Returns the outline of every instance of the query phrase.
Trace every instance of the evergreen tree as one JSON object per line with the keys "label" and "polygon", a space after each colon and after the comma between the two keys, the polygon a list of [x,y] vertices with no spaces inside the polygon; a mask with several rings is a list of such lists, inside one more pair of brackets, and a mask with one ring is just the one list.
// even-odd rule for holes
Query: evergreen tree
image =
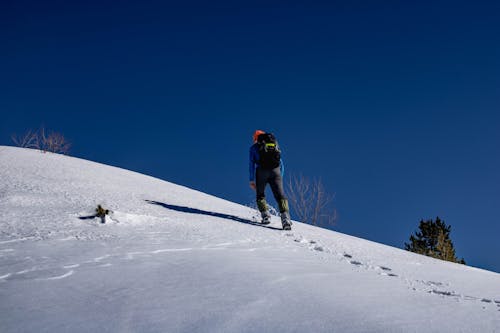
{"label": "evergreen tree", "polygon": [[419,230],[415,234],[410,236],[410,242],[405,244],[405,250],[444,260],[465,264],[465,262],[463,258],[459,260],[456,256],[454,247],[450,237],[451,230],[451,226],[446,225],[438,216],[435,221],[431,219],[426,221],[422,220],[420,221]]}

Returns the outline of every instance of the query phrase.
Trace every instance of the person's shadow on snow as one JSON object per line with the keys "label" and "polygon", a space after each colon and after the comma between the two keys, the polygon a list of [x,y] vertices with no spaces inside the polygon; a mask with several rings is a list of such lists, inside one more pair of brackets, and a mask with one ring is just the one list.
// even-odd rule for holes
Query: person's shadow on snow
{"label": "person's shadow on snow", "polygon": [[276,228],[268,225],[264,225],[260,223],[247,219],[232,215],[202,210],[194,208],[182,206],[178,206],[151,200],[144,200],[151,204],[160,206],[169,209],[181,212],[188,213],[212,216],[225,219],[229,219],[238,222],[275,230],[283,230],[280,228]]}

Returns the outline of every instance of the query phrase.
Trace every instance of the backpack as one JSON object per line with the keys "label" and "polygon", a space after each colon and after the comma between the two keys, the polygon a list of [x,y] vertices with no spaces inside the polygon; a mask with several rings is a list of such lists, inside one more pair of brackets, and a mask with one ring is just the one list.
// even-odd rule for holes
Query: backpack
{"label": "backpack", "polygon": [[272,169],[276,168],[280,166],[281,152],[277,141],[275,137],[272,133],[266,133],[258,135],[257,142],[259,153],[259,164],[261,168],[268,169]]}

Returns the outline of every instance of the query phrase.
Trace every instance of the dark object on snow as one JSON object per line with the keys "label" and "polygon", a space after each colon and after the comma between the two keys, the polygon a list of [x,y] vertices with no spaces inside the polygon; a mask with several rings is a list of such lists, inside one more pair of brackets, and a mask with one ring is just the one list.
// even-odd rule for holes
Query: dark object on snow
{"label": "dark object on snow", "polygon": [[105,209],[100,205],[99,204],[95,210],[96,214],[88,216],[81,216],[78,218],[84,220],[89,219],[93,219],[97,217],[100,217],[101,219],[101,223],[103,223],[104,224],[106,220],[106,215],[108,215],[113,212],[111,210]]}
{"label": "dark object on snow", "polygon": [[105,218],[110,212],[110,210],[106,209],[105,209],[100,205],[98,205],[96,209],[96,213],[95,217],[100,217],[101,219],[101,223],[105,223]]}

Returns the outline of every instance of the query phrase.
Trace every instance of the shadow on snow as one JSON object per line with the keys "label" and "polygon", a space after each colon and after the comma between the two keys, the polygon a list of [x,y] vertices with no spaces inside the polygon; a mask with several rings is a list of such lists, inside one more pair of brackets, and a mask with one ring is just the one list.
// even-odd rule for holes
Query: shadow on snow
{"label": "shadow on snow", "polygon": [[178,206],[151,200],[144,200],[151,204],[157,205],[165,208],[181,212],[211,216],[220,218],[227,219],[242,223],[275,230],[283,230],[280,228],[276,228],[268,225],[264,225],[260,223],[247,219],[232,215],[202,210],[194,208],[182,206]]}

